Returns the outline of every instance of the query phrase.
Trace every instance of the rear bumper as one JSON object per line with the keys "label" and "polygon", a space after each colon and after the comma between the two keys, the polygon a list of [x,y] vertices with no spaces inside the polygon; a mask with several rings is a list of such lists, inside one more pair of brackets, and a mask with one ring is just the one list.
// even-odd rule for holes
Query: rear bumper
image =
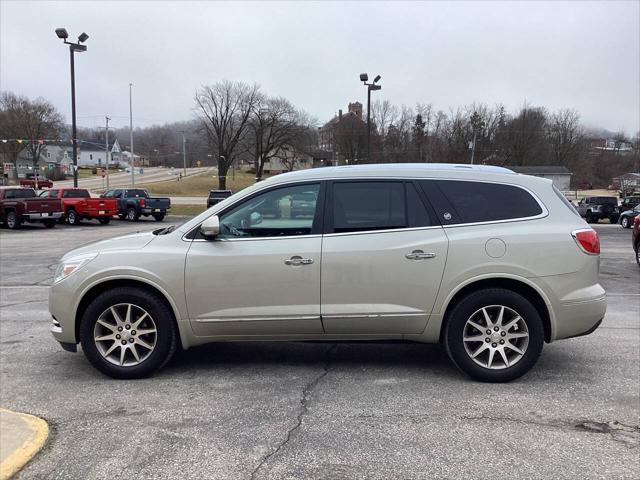
{"label": "rear bumper", "polygon": [[555,308],[556,324],[555,339],[562,339],[585,335],[592,333],[600,324],[605,316],[607,303],[604,293],[601,296],[586,300],[559,303]]}
{"label": "rear bumper", "polygon": [[26,213],[22,215],[23,219],[30,221],[39,221],[53,219],[58,219],[62,217],[63,213],[61,212],[49,212],[47,213]]}

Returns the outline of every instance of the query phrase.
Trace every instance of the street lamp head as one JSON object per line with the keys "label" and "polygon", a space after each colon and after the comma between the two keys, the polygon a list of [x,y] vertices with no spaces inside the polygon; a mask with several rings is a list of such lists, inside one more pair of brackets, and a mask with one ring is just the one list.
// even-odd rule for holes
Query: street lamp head
{"label": "street lamp head", "polygon": [[84,32],[78,37],[78,41],[81,43],[84,43],[89,37],[89,35]]}
{"label": "street lamp head", "polygon": [[381,90],[381,85],[379,85],[371,84],[369,87],[370,90],[373,91]]}
{"label": "street lamp head", "polygon": [[70,43],[70,48],[75,52],[83,52],[87,50],[87,46],[86,45],[76,44]]}
{"label": "street lamp head", "polygon": [[379,75],[377,75],[374,79],[373,83],[375,84],[376,83],[381,79],[381,76]]}
{"label": "street lamp head", "polygon": [[360,75],[360,81],[364,82],[368,81],[368,75],[367,73],[363,73],[361,74]]}
{"label": "street lamp head", "polygon": [[58,28],[54,30],[58,38],[65,40],[68,38],[68,33],[65,28]]}

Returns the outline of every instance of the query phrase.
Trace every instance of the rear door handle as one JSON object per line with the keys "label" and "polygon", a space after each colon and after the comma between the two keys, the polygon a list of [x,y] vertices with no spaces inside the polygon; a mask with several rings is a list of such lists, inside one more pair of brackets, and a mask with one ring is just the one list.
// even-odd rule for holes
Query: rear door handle
{"label": "rear door handle", "polygon": [[410,260],[417,260],[428,259],[436,257],[436,253],[427,253],[421,250],[415,250],[410,253],[405,255],[406,258]]}
{"label": "rear door handle", "polygon": [[284,260],[284,264],[287,265],[292,266],[309,265],[314,263],[313,259],[307,258],[303,258],[300,256],[293,256],[289,259]]}

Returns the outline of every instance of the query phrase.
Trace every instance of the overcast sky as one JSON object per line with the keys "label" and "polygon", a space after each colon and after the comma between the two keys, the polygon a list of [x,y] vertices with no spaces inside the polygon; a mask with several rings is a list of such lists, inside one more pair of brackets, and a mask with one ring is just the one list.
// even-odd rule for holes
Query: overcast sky
{"label": "overcast sky", "polygon": [[492,105],[501,101],[512,113],[525,102],[552,110],[568,107],[578,109],[585,124],[633,134],[640,129],[640,1],[561,2],[359,2],[343,3],[315,2],[253,3],[219,2],[42,2],[0,0],[0,88],[31,97],[41,96],[52,101],[70,122],[69,53],[54,34],[55,27],[65,27],[74,38],[84,30],[90,35],[87,52],[76,56],[78,125],[90,127],[104,125],[104,114],[112,116],[114,127],[128,125],[128,83],[134,83],[134,123],[139,126],[189,119],[193,114],[193,96],[197,87],[224,79],[258,82],[266,93],[284,96],[323,122],[355,99],[366,104],[366,91],[357,78],[360,73],[381,74],[383,89],[374,96],[399,104],[432,103],[438,110],[479,101]]}

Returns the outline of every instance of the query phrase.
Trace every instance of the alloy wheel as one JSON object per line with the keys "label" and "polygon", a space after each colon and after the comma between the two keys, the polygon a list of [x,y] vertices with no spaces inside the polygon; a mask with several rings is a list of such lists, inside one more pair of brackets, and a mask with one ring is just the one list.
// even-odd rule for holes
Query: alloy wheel
{"label": "alloy wheel", "polygon": [[101,314],[95,324],[93,333],[94,341],[99,353],[109,362],[116,365],[128,367],[138,365],[151,355],[156,345],[157,339],[157,327],[151,315],[141,307],[130,303],[122,303],[111,306]]}
{"label": "alloy wheel", "polygon": [[514,309],[501,305],[491,305],[478,309],[467,319],[463,331],[463,341],[466,352],[473,361],[484,368],[493,369],[504,369],[514,365],[523,358],[529,343],[529,332],[525,321]]}

